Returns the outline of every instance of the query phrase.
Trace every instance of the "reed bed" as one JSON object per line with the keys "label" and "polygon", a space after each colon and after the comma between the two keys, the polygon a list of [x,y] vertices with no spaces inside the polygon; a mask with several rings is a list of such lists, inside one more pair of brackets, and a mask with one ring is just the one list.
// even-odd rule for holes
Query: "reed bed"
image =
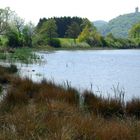
{"label": "reed bed", "polygon": [[[126,102],[125,104],[121,97],[107,98],[95,95],[92,91],[84,91],[81,98],[78,90],[69,86],[58,85],[53,82],[43,79],[40,83],[36,83],[31,80],[27,78],[21,78],[15,75],[13,75],[13,71],[6,70],[7,68],[0,67],[1,77],[6,77],[6,82],[0,81],[0,85],[8,84],[7,91],[0,102],[0,140],[26,140],[24,139],[31,140],[92,140],[140,140],[140,113],[139,115],[140,107],[140,99],[136,98]],[[81,105],[81,100],[83,101]]]}

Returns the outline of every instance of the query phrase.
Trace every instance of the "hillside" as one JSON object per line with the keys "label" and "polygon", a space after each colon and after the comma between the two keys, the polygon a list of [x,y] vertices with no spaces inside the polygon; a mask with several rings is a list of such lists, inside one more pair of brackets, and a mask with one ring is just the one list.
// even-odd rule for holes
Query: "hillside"
{"label": "hillside", "polygon": [[93,22],[94,26],[98,27],[99,28],[100,28],[105,25],[107,25],[107,22],[102,20],[98,20]]}
{"label": "hillside", "polygon": [[134,13],[133,13],[121,15],[109,21],[108,24],[103,25],[105,26],[97,26],[95,25],[97,28],[99,32],[100,32],[104,35],[106,35],[111,32],[115,37],[127,38],[128,37],[128,33],[130,29],[132,26],[133,25],[139,22],[140,22],[140,12],[136,12]]}

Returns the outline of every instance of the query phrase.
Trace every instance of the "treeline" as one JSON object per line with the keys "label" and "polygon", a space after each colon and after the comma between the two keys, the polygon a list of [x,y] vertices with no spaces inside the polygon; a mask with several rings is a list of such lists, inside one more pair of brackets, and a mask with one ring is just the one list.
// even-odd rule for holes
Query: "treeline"
{"label": "treeline", "polygon": [[0,9],[0,42],[0,46],[17,47],[22,47],[26,46],[31,47],[37,46],[36,47],[40,46],[65,47],[74,47],[72,48],[86,47],[90,48],[91,47],[101,47],[120,48],[118,49],[127,48],[139,48],[140,46],[140,23],[138,23],[131,28],[129,32],[129,37],[125,39],[121,38],[118,38],[114,37],[112,33],[107,34],[109,35],[103,36],[101,35],[93,24],[87,18],[73,17],[56,17],[45,19],[47,18],[40,19],[38,24],[35,27],[31,22],[25,24],[24,20],[18,16],[15,12],[11,11],[9,7],[4,9]]}
{"label": "treeline", "polygon": [[80,33],[83,29],[82,23],[83,24],[85,20],[86,20],[88,19],[77,17],[53,17],[55,18],[50,18],[48,19],[44,18],[40,19],[38,25],[37,24],[37,29],[40,29],[42,26],[44,22],[46,22],[51,19],[54,19],[56,23],[57,28],[56,32],[59,38],[72,37],[67,35],[69,34],[67,33],[70,26],[74,24],[75,23],[77,27],[78,33],[76,34],[80,34]]}
{"label": "treeline", "polygon": [[[54,43],[54,46],[62,46],[61,44],[63,43],[59,42],[59,39],[57,40],[56,38],[70,38],[74,39],[74,42],[72,43],[73,47],[82,46],[83,48],[85,44],[85,47],[106,47],[122,49],[131,48],[139,48],[140,46],[140,40],[138,35],[134,35],[135,33],[140,34],[140,29],[137,28],[137,27],[140,23],[135,24],[129,31],[129,35],[128,38],[119,38],[115,37],[112,33],[107,34],[106,36],[102,36],[98,31],[94,25],[88,19],[84,18],[84,19],[77,17],[62,17],[58,18],[54,17],[55,18],[45,19],[47,18],[40,19],[36,29],[37,29],[37,33],[41,34],[39,36],[44,35],[39,31],[47,29],[48,30],[47,28],[53,28],[50,26],[43,26],[50,21],[54,23],[56,27],[50,31],[53,32],[53,30],[56,34],[49,40],[56,40],[53,42],[57,42],[56,44]],[[63,46],[67,46],[66,45],[70,46],[67,42],[67,44]],[[50,34],[54,34],[52,33],[47,33]]]}

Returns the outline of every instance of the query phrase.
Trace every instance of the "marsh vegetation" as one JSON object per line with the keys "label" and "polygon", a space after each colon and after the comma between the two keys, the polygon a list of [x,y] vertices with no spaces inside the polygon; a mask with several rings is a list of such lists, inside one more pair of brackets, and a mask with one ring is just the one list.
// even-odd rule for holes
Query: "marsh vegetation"
{"label": "marsh vegetation", "polygon": [[0,138],[4,140],[23,139],[48,139],[52,140],[56,139],[60,139],[64,140],[69,139],[94,140],[92,139],[105,140],[109,139],[112,140],[132,140],[139,139],[140,135],[140,125],[139,121],[140,117],[140,99],[136,98],[124,103],[123,96],[121,96],[110,98],[105,98],[96,95],[90,91],[84,91],[81,97],[78,90],[68,85],[65,87],[43,79],[40,83],[36,83],[27,78],[21,78],[13,74],[13,66],[9,67],[11,68],[0,67],[1,77],[5,81],[1,80],[0,82],[2,86],[8,84],[5,95],[3,95],[3,98],[0,103]]}

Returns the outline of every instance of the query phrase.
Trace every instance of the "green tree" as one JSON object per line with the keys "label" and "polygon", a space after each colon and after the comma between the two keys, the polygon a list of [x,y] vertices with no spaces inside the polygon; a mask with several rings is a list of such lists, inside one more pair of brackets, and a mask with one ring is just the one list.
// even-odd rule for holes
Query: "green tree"
{"label": "green tree", "polygon": [[23,43],[24,43],[23,33],[23,29],[25,25],[24,24],[24,20],[18,16],[15,12],[12,12],[12,14],[9,22],[8,23],[8,27],[7,27],[5,36],[7,37],[8,41],[8,46],[13,47],[20,47],[24,45]]}
{"label": "green tree", "polygon": [[131,38],[140,38],[140,23],[138,23],[133,26],[132,27],[129,32],[130,39]]}
{"label": "green tree", "polygon": [[136,46],[136,47],[140,47],[140,22],[138,23],[133,26],[132,27],[129,32],[129,36],[132,41],[134,41],[134,42]]}
{"label": "green tree", "polygon": [[30,22],[31,23],[26,24],[24,27],[22,32],[24,40],[24,45],[31,47],[32,47],[32,41],[35,30],[35,26]]}
{"label": "green tree", "polygon": [[8,39],[8,46],[11,47],[18,47],[22,46],[23,42],[22,38],[18,36],[20,35],[19,34],[17,30],[15,29],[17,28],[10,28],[6,34],[6,36]]}
{"label": "green tree", "polygon": [[83,42],[87,40],[90,35],[90,31],[88,25],[86,26],[85,27],[81,33],[78,37],[78,41],[81,42]]}
{"label": "green tree", "polygon": [[96,29],[92,24],[88,22],[88,23],[85,27],[81,33],[78,37],[78,41],[81,42],[86,42],[91,46],[102,46],[103,45],[102,40],[103,42],[103,37],[98,33]]}
{"label": "green tree", "polygon": [[4,8],[6,9],[0,9],[0,35],[2,35],[6,34],[6,32],[9,26],[9,22],[11,18],[12,12],[9,7]]}
{"label": "green tree", "polygon": [[81,31],[80,28],[81,27],[77,24],[79,23],[74,22],[69,26],[68,27],[68,28],[66,32],[66,36],[70,38],[74,38],[74,40],[77,38]]}
{"label": "green tree", "polygon": [[11,22],[12,26],[16,26],[14,27],[16,28],[19,35],[20,36],[22,36],[22,32],[24,28],[24,20],[21,18],[15,13],[14,12],[13,18]]}
{"label": "green tree", "polygon": [[40,34],[43,34],[47,36],[49,40],[53,40],[51,39],[57,36],[56,30],[57,32],[57,28],[56,23],[54,19],[49,19],[48,21],[44,22],[40,30]]}

